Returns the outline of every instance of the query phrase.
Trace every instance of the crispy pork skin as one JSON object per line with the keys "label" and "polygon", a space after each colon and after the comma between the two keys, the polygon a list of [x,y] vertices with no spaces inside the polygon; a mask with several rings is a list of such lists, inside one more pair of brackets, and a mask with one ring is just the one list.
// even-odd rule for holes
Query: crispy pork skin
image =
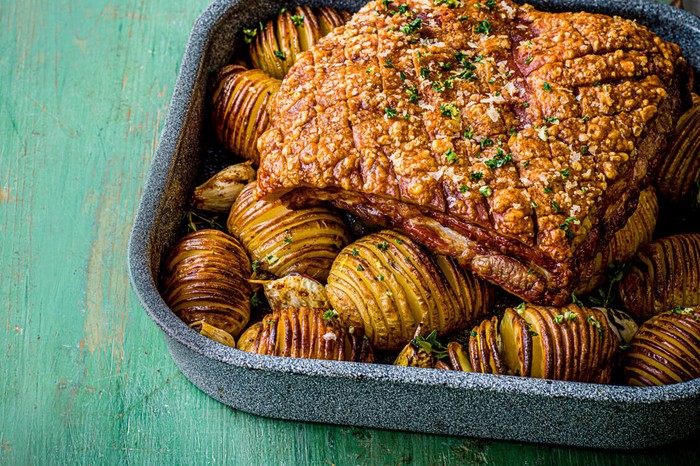
{"label": "crispy pork skin", "polygon": [[271,128],[257,141],[261,157],[256,196],[280,197],[297,204],[321,198],[368,220],[399,229],[437,253],[450,255],[480,276],[533,303],[564,305],[578,284],[580,272],[631,215],[685,102],[689,100],[690,71],[676,44],[667,43],[633,20],[583,13],[546,13],[508,1],[472,2],[453,0],[371,1],[346,24],[322,39],[313,49],[298,58],[271,104]]}

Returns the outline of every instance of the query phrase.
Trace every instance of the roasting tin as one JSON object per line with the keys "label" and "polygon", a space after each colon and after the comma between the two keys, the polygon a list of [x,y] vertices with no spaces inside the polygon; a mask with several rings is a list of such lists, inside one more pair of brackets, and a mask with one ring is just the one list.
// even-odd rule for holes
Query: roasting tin
{"label": "roasting tin", "polygon": [[[210,148],[206,99],[210,76],[244,46],[238,31],[298,2],[259,2],[255,0],[219,0],[212,3],[195,24],[189,40],[175,90],[130,237],[128,258],[131,283],[144,309],[165,334],[167,345],[174,359],[188,379],[208,395],[236,409],[268,417],[443,434],[604,448],[630,449],[657,446],[699,433],[700,429],[700,379],[665,387],[633,388],[437,370],[343,362],[282,358],[251,354],[216,343],[187,327],[167,306],[155,286],[163,254],[176,241],[199,168]],[[544,0],[529,2],[546,11],[589,11],[635,18],[667,40],[678,43],[696,72],[700,67],[700,18],[674,8],[644,0]],[[330,1],[301,1],[310,5],[325,5],[357,11],[366,1]]]}

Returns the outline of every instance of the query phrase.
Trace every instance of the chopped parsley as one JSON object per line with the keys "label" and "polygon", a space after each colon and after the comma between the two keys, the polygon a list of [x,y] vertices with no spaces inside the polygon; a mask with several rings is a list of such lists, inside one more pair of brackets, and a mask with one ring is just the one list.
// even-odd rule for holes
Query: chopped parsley
{"label": "chopped parsley", "polygon": [[487,167],[493,171],[498,168],[502,167],[508,163],[513,161],[513,157],[512,154],[507,154],[502,150],[498,148],[497,154],[492,158],[483,162]]}
{"label": "chopped parsley", "polygon": [[384,276],[381,274],[380,274],[376,276],[377,280],[381,282],[382,281],[384,281]]}
{"label": "chopped parsley", "polygon": [[323,318],[324,320],[332,322],[334,318],[335,320],[339,315],[337,311],[333,309],[329,309],[323,313]]}
{"label": "chopped parsley", "polygon": [[444,155],[445,155],[448,162],[452,164],[456,163],[460,160],[459,159],[456,153],[451,148],[446,151]]}
{"label": "chopped parsley", "polygon": [[460,185],[459,187],[459,191],[462,193],[467,193],[465,192],[469,191],[469,187],[465,185]]}
{"label": "chopped parsley", "polygon": [[559,171],[559,172],[563,178],[568,178],[570,174],[570,169],[567,167],[566,169]]}
{"label": "chopped parsley", "polygon": [[285,60],[286,58],[285,54],[282,52],[278,50],[275,50],[273,53],[277,58],[281,60]]}
{"label": "chopped parsley", "polygon": [[460,5],[460,0],[434,0],[434,4],[437,6],[443,5],[449,8],[454,8]]}
{"label": "chopped parsley", "polygon": [[483,139],[482,139],[480,143],[480,147],[482,150],[487,147],[493,146],[494,145],[494,141],[487,137]]}
{"label": "chopped parsley", "polygon": [[552,200],[551,203],[552,207],[554,210],[554,211],[558,213],[560,211],[560,207],[556,201]]}
{"label": "chopped parsley", "polygon": [[247,29],[243,29],[243,34],[244,42],[247,44],[253,43],[252,42],[254,38],[257,34],[257,29],[254,28],[250,29],[245,28]]}
{"label": "chopped parsley", "polygon": [[464,138],[467,139],[472,139],[474,135],[474,131],[472,127],[470,126],[464,133]]}
{"label": "chopped parsley", "polygon": [[545,187],[543,190],[544,193],[547,194],[552,194],[553,192],[553,190],[549,187]]}
{"label": "chopped parsley", "polygon": [[357,271],[363,271],[365,270],[363,266],[360,264],[358,264],[357,269]]}
{"label": "chopped parsley", "polygon": [[387,68],[392,68],[394,67],[392,62],[391,59],[384,59],[385,63],[384,67]]}
{"label": "chopped parsley", "polygon": [[387,117],[388,118],[393,118],[397,116],[397,112],[396,109],[390,107],[386,107],[385,110],[385,114]]}
{"label": "chopped parsley", "polygon": [[420,72],[421,77],[427,79],[430,77],[430,70],[426,67],[421,67]]}
{"label": "chopped parsley", "polygon": [[352,251],[352,256],[357,256],[359,255],[359,251],[355,248],[353,248]]}
{"label": "chopped parsley", "polygon": [[480,181],[483,177],[483,172],[472,172],[470,175],[470,179],[473,181]]}
{"label": "chopped parsley", "polygon": [[476,33],[480,33],[488,36],[491,32],[493,27],[493,25],[490,20],[486,19],[485,20],[479,21],[474,29],[475,34]]}
{"label": "chopped parsley", "polygon": [[488,197],[492,195],[493,193],[493,191],[491,187],[487,185],[485,185],[481,187],[480,186],[479,191],[483,196]]}
{"label": "chopped parsley", "polygon": [[588,151],[588,147],[589,146],[585,145],[581,147],[581,152],[582,154],[586,154]]}
{"label": "chopped parsley", "polygon": [[563,224],[559,226],[559,229],[564,231],[566,235],[567,238],[573,238],[573,232],[571,229],[570,224],[579,225],[581,221],[577,219],[572,217],[568,217]]}
{"label": "chopped parsley", "polygon": [[535,58],[531,55],[527,57],[525,61],[526,64],[530,64],[533,60]]}
{"label": "chopped parsley", "polygon": [[388,248],[388,244],[386,241],[382,241],[384,242],[381,242],[376,245],[377,249],[384,251],[386,251]]}
{"label": "chopped parsley", "polygon": [[440,104],[440,110],[442,117],[447,117],[453,119],[457,119],[460,115],[460,111],[455,105],[451,103],[445,104]]}
{"label": "chopped parsley", "polygon": [[414,88],[409,88],[408,87],[407,92],[409,96],[409,102],[416,104],[417,104],[419,100],[419,96],[417,87],[412,87]]}
{"label": "chopped parsley", "polygon": [[295,26],[299,26],[303,25],[304,17],[303,15],[294,15],[290,17],[292,21]]}
{"label": "chopped parsley", "polygon": [[549,123],[556,124],[560,123],[559,122],[559,118],[555,116],[551,116],[553,117],[545,117],[544,120]]}
{"label": "chopped parsley", "polygon": [[543,84],[543,90],[549,93],[553,92],[552,91],[552,87],[549,83],[545,81]]}
{"label": "chopped parsley", "polygon": [[418,31],[422,26],[422,20],[419,18],[415,18],[414,20],[407,24],[401,27],[400,30],[403,34],[409,35]]}

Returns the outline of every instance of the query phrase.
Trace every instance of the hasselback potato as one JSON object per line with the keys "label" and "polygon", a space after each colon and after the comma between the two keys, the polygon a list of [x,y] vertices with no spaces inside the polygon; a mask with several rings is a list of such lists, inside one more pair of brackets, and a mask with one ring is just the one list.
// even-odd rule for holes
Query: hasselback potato
{"label": "hasselback potato", "polygon": [[265,71],[277,79],[282,79],[294,63],[300,53],[309,49],[334,28],[342,25],[349,20],[351,16],[348,12],[327,7],[312,8],[308,6],[301,6],[291,9],[285,9],[275,18],[270,20],[264,25],[262,30],[247,31],[248,37],[254,34],[250,47],[250,55],[254,67]]}
{"label": "hasselback potato", "polygon": [[228,231],[240,240],[253,260],[253,265],[280,277],[296,272],[307,275],[316,280],[325,281],[334,259],[340,251],[350,240],[347,226],[341,214],[328,206],[316,206],[300,209],[290,210],[279,200],[272,202],[254,199],[255,183],[251,183],[241,192],[230,213],[227,224]]}
{"label": "hasselback potato", "polygon": [[645,386],[664,385],[682,382],[700,377],[700,307],[688,308],[679,307],[671,311],[656,315],[643,324],[632,340],[628,351],[624,359],[623,370],[627,385]]}
{"label": "hasselback potato", "polygon": [[677,124],[676,129],[671,140],[672,144],[668,150],[666,156],[661,159],[661,164],[657,174],[656,183],[660,197],[673,203],[685,203],[692,202],[696,205],[700,203],[700,195],[698,191],[700,180],[700,98],[693,93],[693,107],[680,118]]}
{"label": "hasselback potato", "polygon": [[585,295],[602,285],[605,279],[605,272],[607,267],[614,263],[625,263],[632,259],[640,247],[650,242],[655,228],[659,211],[658,201],[654,188],[650,187],[640,193],[637,208],[629,218],[623,228],[616,232],[608,246],[597,254],[592,261],[586,263],[581,272],[580,284],[575,293],[579,295]]}
{"label": "hasselback potato", "polygon": [[335,261],[328,277],[327,292],[332,305],[349,325],[364,328],[375,349],[390,350],[401,349],[414,334],[419,323],[423,322],[427,331],[437,330],[439,334],[445,334],[465,327],[470,320],[485,314],[493,299],[493,289],[445,257],[436,259],[422,247],[401,233],[391,230],[383,230],[360,239],[344,248]]}
{"label": "hasselback potato", "polygon": [[251,264],[242,247],[236,239],[218,230],[206,229],[194,232],[184,237],[173,248],[166,259],[163,288],[163,297],[172,310],[188,325],[197,322],[204,322],[236,337],[243,329],[250,318],[250,299],[251,289],[247,280],[251,273]]}
{"label": "hasselback potato", "polygon": [[195,188],[193,198],[193,208],[214,212],[229,212],[233,204],[240,193],[247,184],[255,180],[256,172],[252,167],[250,161],[238,164],[229,166],[218,172],[204,183]]}
{"label": "hasselback potato", "polygon": [[220,70],[215,79],[215,86],[212,99],[213,105],[212,120],[218,139],[230,150],[237,155],[251,161],[257,165],[259,161],[259,154],[257,148],[258,137],[267,129],[269,121],[268,104],[279,88],[281,81],[270,76],[264,71],[256,69],[249,70],[239,65],[227,65]]}
{"label": "hasselback potato", "polygon": [[684,234],[662,238],[641,248],[634,260],[628,272],[619,284],[618,291],[622,302],[628,311],[637,318],[646,319],[653,315],[678,306],[686,307],[700,305],[700,234]]}
{"label": "hasselback potato", "polygon": [[620,343],[607,320],[606,315],[601,309],[581,307],[571,304],[563,308],[536,306],[524,303],[517,307],[507,309],[501,321],[500,330],[503,346],[503,361],[511,374],[539,378],[598,383],[609,383],[612,375],[612,362]]}
{"label": "hasselback potato", "polygon": [[238,349],[253,353],[276,356],[344,361],[373,362],[374,358],[371,346],[359,329],[342,327],[335,310],[303,308],[287,308],[265,315],[261,322],[252,325],[239,338]]}

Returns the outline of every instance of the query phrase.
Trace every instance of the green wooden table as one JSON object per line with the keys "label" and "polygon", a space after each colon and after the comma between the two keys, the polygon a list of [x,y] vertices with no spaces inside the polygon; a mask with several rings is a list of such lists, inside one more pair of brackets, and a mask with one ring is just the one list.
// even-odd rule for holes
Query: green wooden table
{"label": "green wooden table", "polygon": [[128,284],[125,255],[129,230],[168,105],[190,27],[209,0],[184,1],[146,0],[0,0],[0,275],[0,464],[273,464],[683,464],[700,463],[700,443],[697,438],[664,449],[633,453],[607,452],[270,420],[235,411],[209,398],[189,383],[171,360],[161,334],[140,307]]}

